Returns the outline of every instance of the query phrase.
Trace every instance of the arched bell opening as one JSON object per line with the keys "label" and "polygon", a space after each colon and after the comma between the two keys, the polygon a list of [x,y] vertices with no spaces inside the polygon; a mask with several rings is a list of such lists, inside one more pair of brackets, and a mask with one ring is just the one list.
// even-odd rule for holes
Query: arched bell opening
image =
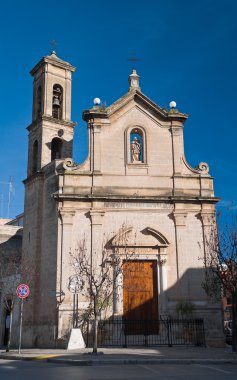
{"label": "arched bell opening", "polygon": [[42,89],[40,85],[37,90],[37,117],[39,117],[41,115],[42,111]]}
{"label": "arched bell opening", "polygon": [[59,84],[55,84],[53,87],[52,107],[52,114],[53,118],[58,119],[62,119],[63,98],[63,89]]}
{"label": "arched bell opening", "polygon": [[59,138],[54,138],[51,143],[51,161],[62,158],[62,140]]}

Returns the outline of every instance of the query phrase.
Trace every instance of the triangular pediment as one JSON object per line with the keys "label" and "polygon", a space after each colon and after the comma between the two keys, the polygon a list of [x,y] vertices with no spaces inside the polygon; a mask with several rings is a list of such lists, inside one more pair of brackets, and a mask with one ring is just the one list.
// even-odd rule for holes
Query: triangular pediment
{"label": "triangular pediment", "polygon": [[133,90],[135,91],[130,91],[116,101],[112,104],[106,109],[108,117],[110,117],[116,113],[119,112],[129,104],[129,103],[134,102],[141,108],[150,113],[154,117],[160,120],[166,121],[173,118],[178,119],[184,122],[188,116],[177,111],[173,112],[169,112],[164,108],[162,108],[151,100],[148,97],[138,90]]}

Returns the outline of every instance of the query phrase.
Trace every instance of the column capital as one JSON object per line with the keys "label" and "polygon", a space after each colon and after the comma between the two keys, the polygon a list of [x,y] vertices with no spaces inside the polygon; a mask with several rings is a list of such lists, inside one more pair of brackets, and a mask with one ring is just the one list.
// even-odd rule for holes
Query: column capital
{"label": "column capital", "polygon": [[160,258],[159,263],[160,266],[162,266],[166,264],[167,260],[166,258]]}
{"label": "column capital", "polygon": [[166,264],[167,260],[166,246],[165,248],[163,247],[161,248],[160,248],[158,256],[158,264],[161,266],[165,264]]}
{"label": "column capital", "polygon": [[94,225],[102,225],[102,220],[105,213],[104,211],[100,210],[91,210],[89,213],[90,218],[91,220],[91,224]]}
{"label": "column capital", "polygon": [[101,131],[101,125],[97,124],[94,124],[93,127],[95,133],[100,133]]}
{"label": "column capital", "polygon": [[175,211],[172,213],[176,226],[184,226],[182,227],[186,226],[187,212],[179,211]]}
{"label": "column capital", "polygon": [[59,209],[58,212],[59,212],[59,216],[61,219],[63,224],[73,224],[73,219],[75,215],[75,211],[73,210],[69,210]]}
{"label": "column capital", "polygon": [[204,227],[205,226],[214,226],[215,224],[215,213],[211,212],[212,213],[208,212],[200,212],[198,215],[201,220],[201,221]]}
{"label": "column capital", "polygon": [[178,126],[174,125],[175,126],[171,126],[170,129],[170,130],[174,137],[175,136],[181,136],[183,132],[183,130],[182,126]]}

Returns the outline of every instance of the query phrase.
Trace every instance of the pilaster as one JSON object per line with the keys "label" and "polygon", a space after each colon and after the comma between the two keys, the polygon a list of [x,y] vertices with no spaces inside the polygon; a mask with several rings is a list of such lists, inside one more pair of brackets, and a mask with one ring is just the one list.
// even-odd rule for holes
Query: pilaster
{"label": "pilaster", "polygon": [[102,229],[103,217],[105,213],[104,211],[100,210],[91,210],[90,212],[91,228],[91,261],[93,266],[97,264],[95,263],[100,263],[102,249],[103,237]]}
{"label": "pilaster", "polygon": [[182,123],[178,122],[172,121],[170,130],[171,132],[172,139],[173,167],[173,175],[180,175],[182,170],[182,161],[181,159],[183,155],[183,127]]}
{"label": "pilaster", "polygon": [[101,126],[99,125],[94,125],[93,128],[93,172],[100,172],[101,170]]}
{"label": "pilaster", "polygon": [[166,261],[167,263],[166,255],[161,252],[160,253],[158,257],[158,282],[159,302],[159,314],[166,314],[167,312],[167,301],[166,297],[167,283],[167,276]]}
{"label": "pilaster", "polygon": [[184,229],[186,225],[187,212],[186,212],[182,210],[175,210],[172,215],[173,215],[175,226],[175,240],[176,260],[176,266],[177,280],[177,284],[179,284],[180,275],[179,262],[179,242],[182,241],[182,229]]}
{"label": "pilaster", "polygon": [[57,290],[60,295],[67,293],[67,288],[68,280],[70,276],[70,271],[71,269],[69,263],[69,254],[72,248],[72,234],[73,220],[75,215],[75,211],[71,210],[65,210],[61,209],[63,210],[59,210],[59,214],[61,221],[61,240],[59,256],[59,261],[58,266],[60,269],[57,274]]}

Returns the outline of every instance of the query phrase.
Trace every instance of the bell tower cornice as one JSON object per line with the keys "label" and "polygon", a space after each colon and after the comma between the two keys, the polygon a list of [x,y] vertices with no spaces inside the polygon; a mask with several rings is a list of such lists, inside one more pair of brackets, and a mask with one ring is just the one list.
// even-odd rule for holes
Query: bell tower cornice
{"label": "bell tower cornice", "polygon": [[30,73],[33,77],[38,70],[47,63],[60,68],[66,69],[72,72],[73,72],[77,69],[69,63],[58,58],[55,51],[52,51],[51,55],[43,57],[33,68],[30,72]]}
{"label": "bell tower cornice", "polygon": [[[46,115],[41,115],[41,120],[44,121],[48,121],[54,123],[54,124],[73,128],[77,125],[77,123],[70,121],[61,120],[55,119],[53,117]],[[29,131],[30,131],[37,127],[39,124],[39,120],[34,120],[30,125],[25,128]]]}

